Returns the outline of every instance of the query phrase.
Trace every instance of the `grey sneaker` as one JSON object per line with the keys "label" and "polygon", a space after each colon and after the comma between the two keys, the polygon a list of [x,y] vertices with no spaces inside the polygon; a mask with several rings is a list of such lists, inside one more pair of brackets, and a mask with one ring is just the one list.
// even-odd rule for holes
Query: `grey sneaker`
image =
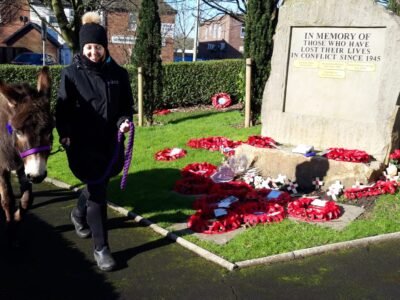
{"label": "grey sneaker", "polygon": [[110,251],[108,247],[106,246],[99,250],[94,250],[94,257],[100,270],[105,271],[110,271],[114,269],[116,265],[116,263],[112,256]]}
{"label": "grey sneaker", "polygon": [[75,208],[71,211],[70,218],[73,225],[74,225],[76,234],[81,238],[87,238],[91,235],[91,231],[86,223],[79,218],[74,215],[74,212]]}

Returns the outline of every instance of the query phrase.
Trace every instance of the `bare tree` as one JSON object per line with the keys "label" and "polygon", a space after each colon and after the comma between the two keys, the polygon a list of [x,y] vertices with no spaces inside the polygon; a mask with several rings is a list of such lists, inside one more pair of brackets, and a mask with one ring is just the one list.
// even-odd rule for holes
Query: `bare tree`
{"label": "bare tree", "polygon": [[8,0],[0,0],[0,24],[6,24],[11,23],[16,20],[22,10],[29,10],[29,9],[28,5],[23,5],[22,1]]}
{"label": "bare tree", "polygon": [[[16,19],[18,13],[23,9],[31,9],[39,15],[35,8],[38,5],[42,5],[49,8],[55,14],[59,28],[55,28],[52,24],[46,24],[60,34],[65,41],[74,52],[79,51],[79,32],[81,24],[81,17],[86,11],[93,10],[105,10],[117,7],[115,6],[136,9],[140,0],[59,0],[0,0],[0,10],[1,22],[4,24]],[[72,18],[68,19],[65,13],[65,8],[71,8],[73,11]]]}
{"label": "bare tree", "polygon": [[[208,6],[210,8],[217,12],[217,14],[225,15],[225,14],[229,15],[233,18],[241,22],[244,22],[244,19],[247,12],[247,4],[248,0],[202,0],[202,2]],[[215,12],[212,17],[216,16]]]}
{"label": "bare tree", "polygon": [[193,8],[186,1],[184,2],[178,3],[174,6],[177,11],[177,15],[175,24],[175,49],[182,49],[182,60],[184,60],[185,50],[189,48],[193,48],[193,43],[190,47],[189,42],[194,40],[190,36],[194,30],[195,26],[195,20],[193,14]]}

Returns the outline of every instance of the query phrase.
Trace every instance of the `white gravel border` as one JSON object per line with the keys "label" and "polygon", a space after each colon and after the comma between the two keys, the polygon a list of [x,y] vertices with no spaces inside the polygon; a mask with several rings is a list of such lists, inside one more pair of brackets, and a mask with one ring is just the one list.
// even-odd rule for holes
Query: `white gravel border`
{"label": "white gravel border", "polygon": [[[270,264],[298,259],[333,251],[365,246],[395,239],[400,239],[400,232],[397,232],[369,237],[348,241],[302,249],[270,256],[247,260],[232,263],[217,255],[188,241],[140,216],[135,213],[108,201],[108,206],[112,209],[121,214],[132,218],[135,222],[144,224],[159,234],[168,238],[176,242],[185,248],[208,260],[217,264],[231,271],[237,268],[241,268],[265,264]],[[46,178],[45,181],[59,187],[76,191],[80,189],[51,178]]]}

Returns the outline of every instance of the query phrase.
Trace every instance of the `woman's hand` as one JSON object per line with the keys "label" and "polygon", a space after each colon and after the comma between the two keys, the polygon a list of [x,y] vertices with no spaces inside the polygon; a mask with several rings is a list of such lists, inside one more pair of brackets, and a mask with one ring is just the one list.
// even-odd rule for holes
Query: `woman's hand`
{"label": "woman's hand", "polygon": [[120,125],[119,130],[123,133],[125,133],[129,131],[130,125],[129,120],[127,119]]}
{"label": "woman's hand", "polygon": [[64,148],[70,146],[70,139],[69,137],[65,137],[61,139],[60,138],[60,142],[61,144]]}

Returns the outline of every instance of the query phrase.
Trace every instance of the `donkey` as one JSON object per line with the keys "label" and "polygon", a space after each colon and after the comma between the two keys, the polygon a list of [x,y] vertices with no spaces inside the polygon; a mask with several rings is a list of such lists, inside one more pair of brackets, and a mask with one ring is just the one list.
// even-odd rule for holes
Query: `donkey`
{"label": "donkey", "polygon": [[[19,222],[33,201],[32,188],[32,183],[41,183],[47,175],[46,165],[53,139],[52,132],[54,125],[54,120],[50,108],[51,81],[48,67],[43,67],[38,76],[36,89],[25,83],[19,84],[7,84],[0,79],[0,191],[1,205],[4,211],[6,223],[8,229]],[[17,206],[11,184],[11,171],[15,171],[20,185],[21,197]]]}

